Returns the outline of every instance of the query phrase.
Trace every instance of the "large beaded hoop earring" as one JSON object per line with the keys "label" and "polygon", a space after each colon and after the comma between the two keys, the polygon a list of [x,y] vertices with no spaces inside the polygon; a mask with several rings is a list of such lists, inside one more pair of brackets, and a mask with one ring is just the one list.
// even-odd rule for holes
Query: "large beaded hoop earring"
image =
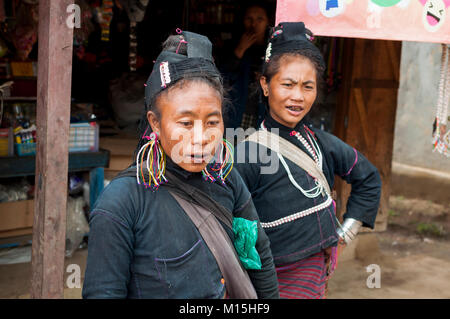
{"label": "large beaded hoop earring", "polygon": [[202,171],[203,178],[212,182],[219,180],[225,186],[225,180],[233,168],[233,164],[234,150],[233,146],[228,140],[224,139],[220,145],[220,151],[216,152],[213,163],[206,166]]}
{"label": "large beaded hoop earring", "polygon": [[[146,188],[149,187],[154,191],[158,189],[160,185],[167,182],[165,175],[164,177],[166,166],[166,156],[159,142],[158,136],[154,131],[148,136],[143,136],[150,141],[143,145],[139,151],[136,158],[136,178],[138,184],[143,184]],[[148,179],[146,182],[146,173],[148,173]]]}

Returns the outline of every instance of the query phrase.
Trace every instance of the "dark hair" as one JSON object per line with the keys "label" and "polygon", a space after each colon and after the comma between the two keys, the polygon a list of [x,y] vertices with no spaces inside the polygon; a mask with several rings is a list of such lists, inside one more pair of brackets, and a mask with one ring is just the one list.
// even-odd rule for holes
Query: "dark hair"
{"label": "dark hair", "polygon": [[290,57],[301,56],[306,58],[311,61],[315,68],[318,82],[323,79],[323,73],[325,72],[325,68],[321,64],[318,58],[316,53],[311,50],[307,49],[300,49],[302,50],[297,50],[289,52],[286,52],[274,55],[267,64],[263,70],[262,75],[266,77],[267,82],[270,82],[271,78],[279,71],[280,65],[281,60],[286,57]]}
{"label": "dark hair", "polygon": [[[311,61],[314,66],[316,71],[317,89],[317,97],[315,102],[320,102],[322,98],[322,93],[325,87],[325,83],[324,76],[325,68],[321,61],[321,57],[319,57],[317,53],[310,49],[306,48],[294,50],[291,51],[275,54],[270,58],[269,62],[264,65],[262,74],[266,79],[267,83],[269,83],[273,76],[278,72],[280,68],[280,64],[283,59],[287,57],[294,57],[299,56],[304,57]],[[261,95],[262,99],[266,102],[267,107],[269,107],[267,99],[262,92],[262,88],[260,88]]]}
{"label": "dark hair", "polygon": [[250,1],[243,6],[242,11],[242,15],[245,16],[245,15],[250,8],[258,7],[264,10],[266,14],[268,19],[269,19],[269,10],[266,5],[265,3],[261,3],[260,1]]}
{"label": "dark hair", "polygon": [[250,8],[256,7],[260,8],[264,10],[268,19],[268,21],[269,25],[273,25],[275,21],[274,22],[275,14],[275,6],[273,3],[269,3],[266,1],[257,0],[253,0],[245,3],[241,8],[240,13],[238,13],[238,21],[243,21],[244,18],[247,12]]}
{"label": "dark hair", "polygon": [[[149,136],[152,131],[151,127],[148,122],[147,116],[147,112],[152,111],[159,121],[161,117],[161,113],[158,106],[158,100],[163,94],[167,94],[175,88],[181,88],[188,83],[197,82],[201,82],[206,84],[217,91],[222,101],[222,114],[226,113],[226,108],[228,104],[228,101],[225,97],[222,78],[212,76],[206,73],[199,75],[199,73],[186,73],[182,78],[170,84],[168,88],[155,95],[146,106],[146,110],[141,119],[138,127],[139,139],[137,147],[135,151],[135,157],[147,140],[143,138],[144,133]],[[182,35],[170,35],[162,45],[162,50],[173,52],[187,56],[187,46],[186,42],[183,42],[184,38]]]}

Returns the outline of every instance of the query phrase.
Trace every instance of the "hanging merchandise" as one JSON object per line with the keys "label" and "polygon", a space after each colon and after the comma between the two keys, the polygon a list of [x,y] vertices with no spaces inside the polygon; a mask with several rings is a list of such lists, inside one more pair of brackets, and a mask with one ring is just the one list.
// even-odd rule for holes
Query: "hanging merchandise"
{"label": "hanging merchandise", "polygon": [[129,63],[130,71],[136,71],[137,51],[137,44],[136,27],[138,22],[142,21],[145,15],[145,11],[148,4],[150,0],[116,0],[116,5],[121,8],[123,7],[126,11],[128,15],[130,22],[130,38],[129,59]]}
{"label": "hanging merchandise", "polygon": [[33,47],[37,40],[38,11],[37,2],[30,1],[28,2],[21,2],[17,9],[17,22],[15,28],[12,32],[12,41],[17,52],[17,58],[23,61],[27,59]]}
{"label": "hanging merchandise", "polygon": [[326,62],[325,80],[326,88],[328,93],[338,90],[342,81],[342,65],[344,45],[344,38],[328,37],[313,37],[312,40],[315,45],[319,47]]}
{"label": "hanging merchandise", "polygon": [[441,65],[440,74],[439,91],[436,117],[433,126],[433,138],[432,142],[434,147],[433,152],[437,151],[445,156],[450,157],[449,147],[450,143],[450,129],[447,129],[448,119],[448,110],[450,95],[450,46],[442,43],[442,48]]}
{"label": "hanging merchandise", "polygon": [[116,0],[116,5],[121,8],[124,8],[126,11],[130,20],[136,22],[140,22],[144,19],[146,8],[149,2],[149,0]]}
{"label": "hanging merchandise", "polygon": [[100,24],[101,28],[101,40],[107,42],[110,40],[110,25],[113,15],[113,8],[114,4],[112,0],[103,0],[99,11],[98,12],[98,20]]}
{"label": "hanging merchandise", "polygon": [[325,80],[328,92],[334,91],[338,89],[342,79],[342,57],[344,44],[343,39],[340,39],[333,37],[322,39],[324,40],[318,43],[322,46],[322,52],[327,62],[327,67],[325,75],[326,76]]}
{"label": "hanging merchandise", "polygon": [[10,89],[13,83],[13,81],[7,81],[7,82],[0,85],[0,128],[1,126],[1,125],[3,117],[3,110],[4,112],[3,101],[4,97],[9,97],[10,95]]}
{"label": "hanging merchandise", "polygon": [[4,0],[0,0],[0,23],[5,22],[6,18],[4,3]]}
{"label": "hanging merchandise", "polygon": [[89,35],[94,31],[95,27],[92,21],[93,13],[92,15],[92,10],[87,1],[88,0],[76,0],[76,4],[80,7],[81,16],[80,19],[80,28],[74,28],[74,46],[78,47],[81,46],[86,46],[88,41]]}
{"label": "hanging merchandise", "polygon": [[334,81],[334,60],[336,48],[336,39],[337,38],[333,37],[330,42],[330,46],[328,55],[327,70],[327,84],[328,90],[333,87]]}
{"label": "hanging merchandise", "polygon": [[7,55],[8,53],[8,47],[3,39],[0,38],[0,58],[1,58]]}
{"label": "hanging merchandise", "polygon": [[129,57],[129,63],[130,71],[136,71],[137,57],[137,46],[136,25],[137,25],[136,21],[130,20],[130,30]]}

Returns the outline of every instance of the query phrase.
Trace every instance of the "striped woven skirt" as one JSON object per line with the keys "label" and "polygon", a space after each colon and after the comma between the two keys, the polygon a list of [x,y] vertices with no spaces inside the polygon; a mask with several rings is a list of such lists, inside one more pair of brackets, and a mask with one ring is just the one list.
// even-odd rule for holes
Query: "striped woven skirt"
{"label": "striped woven skirt", "polygon": [[323,251],[294,263],[282,265],[276,268],[279,286],[280,298],[295,299],[322,299],[326,297],[326,288],[328,279],[335,267],[335,263],[332,263],[332,267],[328,270],[328,261]]}

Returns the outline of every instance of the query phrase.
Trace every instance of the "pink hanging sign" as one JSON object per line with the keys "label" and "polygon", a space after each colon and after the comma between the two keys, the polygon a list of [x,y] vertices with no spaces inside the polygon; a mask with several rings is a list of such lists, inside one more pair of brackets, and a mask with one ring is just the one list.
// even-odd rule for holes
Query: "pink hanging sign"
{"label": "pink hanging sign", "polygon": [[316,35],[329,36],[362,38],[427,42],[450,43],[450,0],[277,0],[276,23],[285,22],[303,21],[307,27]]}

